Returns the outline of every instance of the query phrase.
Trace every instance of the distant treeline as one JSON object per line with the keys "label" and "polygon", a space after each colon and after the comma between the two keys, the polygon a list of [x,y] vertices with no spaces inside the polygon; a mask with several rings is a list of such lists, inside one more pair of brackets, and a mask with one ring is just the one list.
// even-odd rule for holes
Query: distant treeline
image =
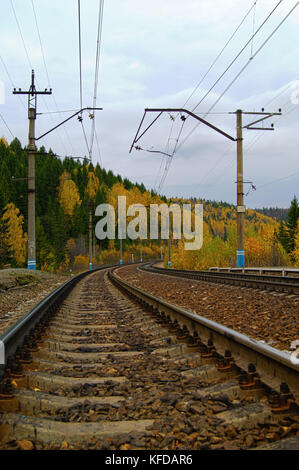
{"label": "distant treeline", "polygon": [[[190,198],[168,198],[159,195],[153,190],[147,190],[143,184],[133,183],[128,179],[102,168],[99,164],[93,165],[86,160],[82,161],[66,158],[60,159],[53,152],[42,147],[36,151],[36,259],[38,269],[50,271],[65,271],[71,269],[88,269],[89,257],[88,241],[89,237],[89,213],[94,214],[97,206],[102,203],[109,203],[117,210],[118,196],[127,196],[127,206],[138,203],[148,208],[151,204],[173,203],[182,204],[204,202],[203,226],[204,240],[202,249],[188,252],[184,248],[184,240],[172,240],[172,266],[187,269],[205,269],[211,266],[230,266],[235,264],[237,241],[236,218],[236,207],[228,203]],[[27,182],[28,166],[27,149],[15,138],[9,145],[4,138],[0,138],[0,268],[8,264],[21,267],[26,266],[27,237]],[[299,264],[299,212],[298,201],[294,197],[289,210],[275,208],[254,210],[248,209],[245,216],[245,242],[246,264],[255,266]],[[123,261],[143,259],[159,259],[164,246],[165,261],[167,261],[167,241],[151,240],[148,232],[148,238],[142,241],[128,239],[123,240]],[[94,228],[97,218],[93,217],[92,226],[94,263],[119,262],[120,248],[119,240],[99,240],[95,238]]]}
{"label": "distant treeline", "polygon": [[[36,247],[37,265],[46,269],[56,270],[68,262],[70,250],[76,255],[82,254],[86,255],[88,248],[88,227],[89,211],[94,209],[99,204],[108,202],[110,192],[114,185],[120,184],[128,191],[139,191],[141,195],[147,191],[142,183],[133,183],[129,180],[104,169],[99,164],[93,165],[86,160],[82,161],[69,158],[62,159],[57,157],[52,150],[46,151],[45,146],[37,149],[35,159],[36,181]],[[4,138],[0,138],[0,267],[6,264],[25,266],[26,248],[26,236],[28,220],[27,205],[28,150],[22,147],[20,142],[16,137],[9,145]],[[101,242],[94,240],[95,246],[94,252],[108,247],[108,239]],[[151,190],[150,194],[153,198],[157,194]],[[17,230],[18,238],[13,235]],[[166,202],[166,197],[160,199]]]}
{"label": "distant treeline", "polygon": [[267,216],[274,218],[275,218],[279,221],[286,221],[287,219],[289,209],[280,208],[276,207],[275,208],[271,207],[270,208],[254,209],[255,211]]}

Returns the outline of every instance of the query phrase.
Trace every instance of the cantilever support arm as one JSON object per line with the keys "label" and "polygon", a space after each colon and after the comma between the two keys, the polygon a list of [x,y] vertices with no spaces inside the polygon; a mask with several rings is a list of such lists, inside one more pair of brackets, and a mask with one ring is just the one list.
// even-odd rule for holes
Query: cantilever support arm
{"label": "cantilever support arm", "polygon": [[77,115],[81,113],[86,110],[103,110],[103,108],[99,108],[85,107],[87,108],[83,108],[72,115],[71,116],[60,123],[52,128],[48,131],[39,137],[34,139],[37,141],[44,137],[50,133],[55,130],[59,127],[67,122]]}
{"label": "cantilever support arm", "polygon": [[[154,123],[161,115],[162,113],[167,112],[171,112],[175,113],[176,112],[188,114],[190,116],[206,125],[227,138],[233,141],[237,141],[237,139],[228,134],[210,123],[192,112],[188,110],[181,108],[146,108],[141,122],[139,126],[138,130],[131,146],[129,153],[132,151],[134,144],[138,142],[140,139]],[[146,114],[149,112],[158,112],[159,114],[151,124],[147,127],[139,137],[139,133]]]}
{"label": "cantilever support arm", "polygon": [[142,125],[145,118],[145,117],[147,110],[145,110],[143,117],[139,126],[136,134],[130,149],[129,153],[131,153],[132,150],[135,143],[137,143],[141,138],[147,131],[158,119],[161,115],[162,113],[161,111],[158,115],[145,130],[139,137],[138,135]]}

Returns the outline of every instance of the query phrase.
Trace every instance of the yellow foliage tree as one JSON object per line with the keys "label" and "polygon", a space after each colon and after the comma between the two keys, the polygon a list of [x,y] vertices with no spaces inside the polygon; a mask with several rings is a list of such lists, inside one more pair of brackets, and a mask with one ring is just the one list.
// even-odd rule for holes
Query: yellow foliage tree
{"label": "yellow foliage tree", "polygon": [[117,183],[113,185],[109,192],[108,197],[108,203],[112,205],[113,206],[115,210],[117,210],[118,204],[118,196],[126,196],[127,198],[127,207],[128,205],[128,200],[129,192],[125,189],[124,185],[120,183]]}
{"label": "yellow foliage tree", "polygon": [[23,232],[23,227],[24,217],[20,214],[20,210],[12,203],[8,203],[4,209],[4,213],[2,218],[6,226],[5,241],[10,248],[14,258],[17,265],[20,266],[25,262],[26,256],[26,252],[27,234]]}
{"label": "yellow foliage tree", "polygon": [[[89,257],[81,254],[74,258],[73,266],[73,270],[77,272],[80,271],[84,271],[88,269],[89,265]],[[95,259],[97,258],[92,258],[92,262],[95,267],[98,263],[99,262]],[[65,268],[62,264],[62,270]]]}
{"label": "yellow foliage tree", "polygon": [[258,235],[262,238],[265,243],[271,243],[273,239],[275,227],[275,224],[273,224],[267,223],[269,224],[262,223],[258,231]]}
{"label": "yellow foliage tree", "polygon": [[55,267],[56,261],[55,256],[53,252],[46,252],[46,251],[42,249],[41,252],[41,257],[43,260],[43,262],[40,267],[41,271],[46,271],[52,273],[56,272],[55,271]]}
{"label": "yellow foliage tree", "polygon": [[94,172],[89,172],[88,175],[88,183],[86,189],[86,193],[88,196],[90,200],[94,201],[98,190],[100,187],[100,183],[98,178],[95,174]]}
{"label": "yellow foliage tree", "polygon": [[295,266],[299,266],[299,226],[298,224],[297,232],[295,238],[295,248],[291,255],[292,255],[293,261],[294,259]]}
{"label": "yellow foliage tree", "polygon": [[264,250],[263,245],[259,239],[254,237],[250,237],[246,239],[245,240],[245,247],[246,259],[249,263],[253,263],[255,265],[257,264],[258,260],[262,259],[262,254],[263,256]]}
{"label": "yellow foliage tree", "polygon": [[81,201],[78,189],[75,183],[71,178],[70,174],[68,172],[64,171],[60,178],[60,183],[58,191],[59,195],[59,201],[65,215],[72,216],[76,205],[81,206]]}
{"label": "yellow foliage tree", "polygon": [[82,271],[88,269],[89,264],[89,260],[88,256],[80,255],[79,255],[75,257],[74,260],[73,266],[74,270],[80,270]]}
{"label": "yellow foliage tree", "polygon": [[2,136],[0,139],[0,143],[1,142],[7,147],[8,147],[8,143],[6,139]]}

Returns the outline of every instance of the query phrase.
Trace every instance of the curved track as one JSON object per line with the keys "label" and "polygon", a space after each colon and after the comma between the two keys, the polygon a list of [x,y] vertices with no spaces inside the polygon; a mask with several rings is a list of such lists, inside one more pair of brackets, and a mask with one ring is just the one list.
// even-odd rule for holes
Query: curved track
{"label": "curved track", "polygon": [[298,411],[292,394],[284,383],[279,394],[263,384],[263,370],[259,378],[252,362],[245,373],[231,350],[224,349],[222,354],[215,333],[206,338],[200,323],[200,336],[195,325],[192,330],[188,322],[198,326],[198,319],[190,318],[190,312],[175,312],[172,305],[163,306],[151,303],[144,293],[120,280],[117,271],[107,268],[79,279],[71,290],[67,291],[35,325],[19,350],[11,351],[0,390],[0,436],[2,449],[32,448],[39,449],[178,449],[246,449],[270,447],[279,448],[298,448]]}
{"label": "curved track", "polygon": [[225,284],[229,284],[259,289],[277,291],[295,295],[299,294],[299,277],[291,276],[284,276],[264,274],[254,274],[235,272],[198,271],[172,269],[168,269],[155,266],[153,263],[149,263],[141,268],[147,271],[155,273],[166,274],[170,276],[174,276],[210,282],[216,282]]}

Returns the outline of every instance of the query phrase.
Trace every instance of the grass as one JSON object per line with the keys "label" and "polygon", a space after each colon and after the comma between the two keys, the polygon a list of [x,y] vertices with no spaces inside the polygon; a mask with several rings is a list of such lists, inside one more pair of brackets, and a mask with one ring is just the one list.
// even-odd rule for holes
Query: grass
{"label": "grass", "polygon": [[38,278],[36,276],[29,274],[25,274],[23,275],[17,275],[15,278],[16,283],[20,286],[24,286],[29,284],[39,282]]}

